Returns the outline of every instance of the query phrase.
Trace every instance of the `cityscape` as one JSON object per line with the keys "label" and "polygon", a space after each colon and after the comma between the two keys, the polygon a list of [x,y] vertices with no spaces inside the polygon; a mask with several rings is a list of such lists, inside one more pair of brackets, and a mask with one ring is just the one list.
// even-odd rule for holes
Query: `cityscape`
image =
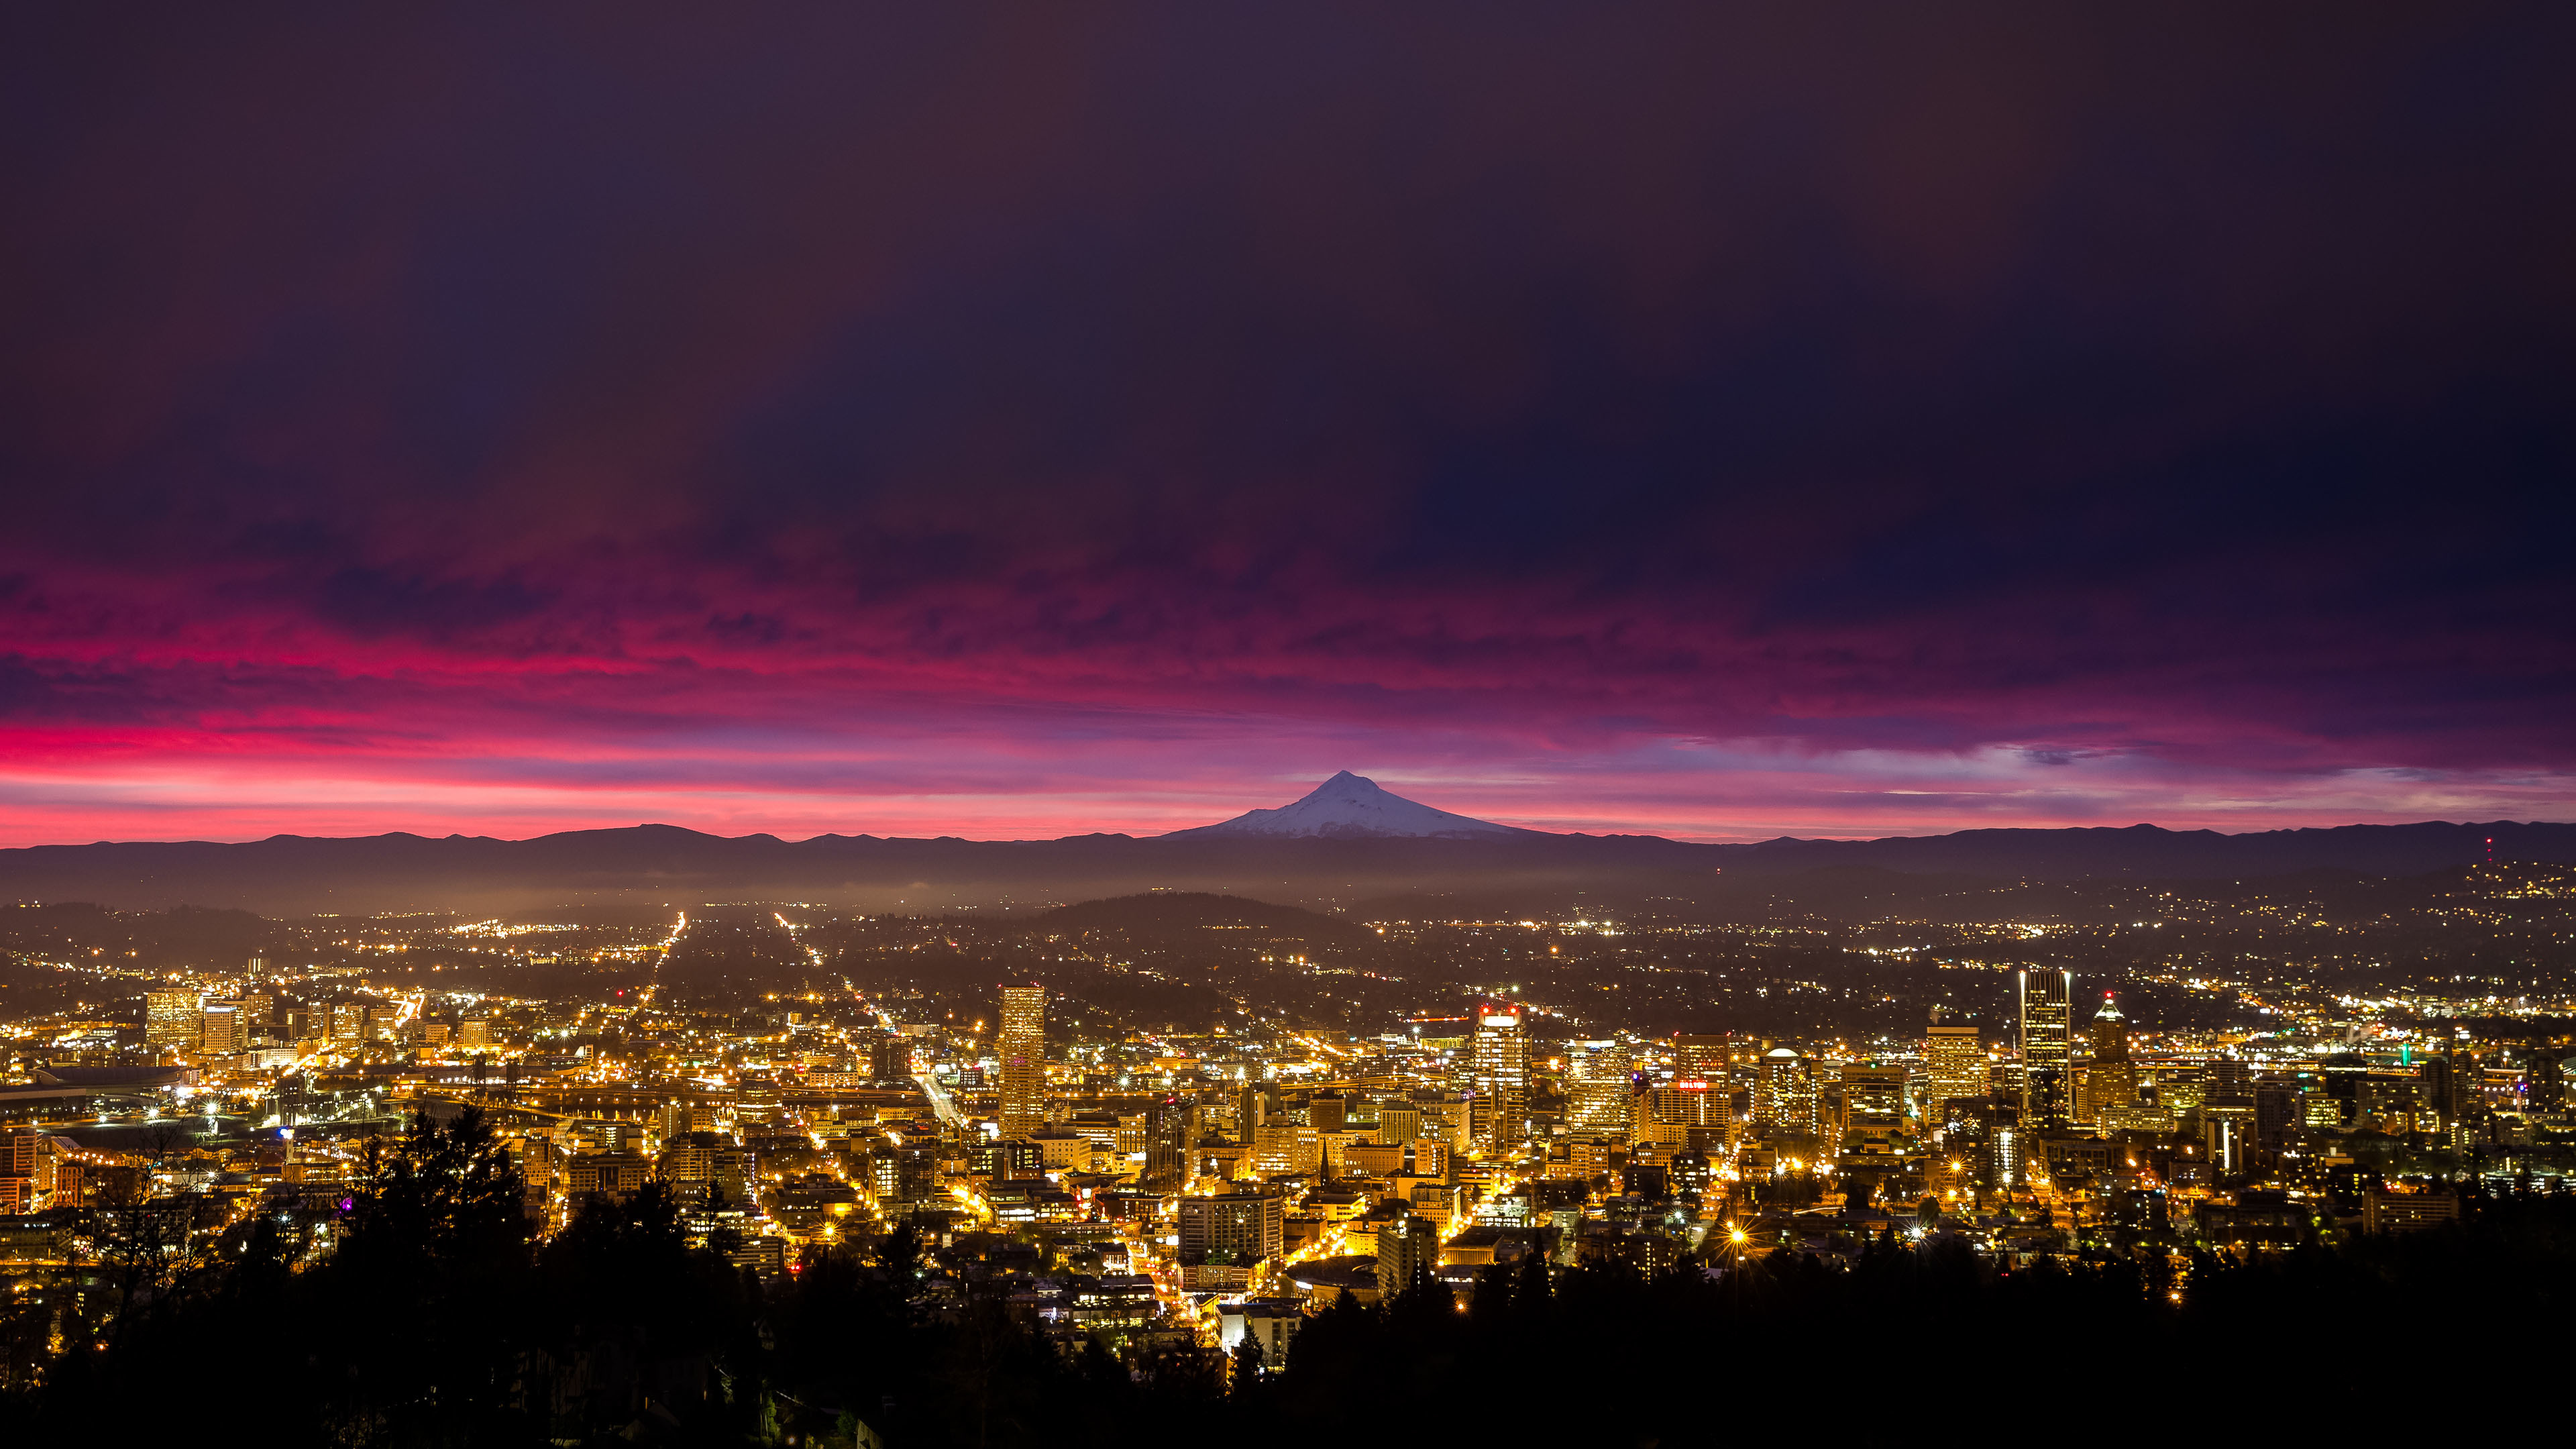
{"label": "cityscape", "polygon": [[[796,901],[711,902],[587,921],[126,912],[24,903],[10,911],[0,1232],[13,1390],[42,1385],[88,1344],[127,1354],[130,1325],[252,1269],[315,1274],[377,1228],[368,1208],[445,1150],[482,1153],[512,1232],[542,1259],[587,1236],[660,1222],[673,1251],[735,1275],[724,1291],[777,1311],[855,1272],[900,1324],[1003,1325],[1074,1372],[1099,1365],[1183,1420],[1293,1382],[1301,1333],[1352,1336],[1341,1315],[1426,1302],[1461,1320],[1583,1280],[1698,1283],[1721,1300],[1821,1271],[1852,1279],[1894,1252],[1995,1284],[2121,1270],[2177,1306],[2252,1263],[2433,1234],[2520,1204],[2569,1205],[2576,1162],[2576,866],[2478,862],[2422,879],[2263,889],[2120,885],[2093,892],[1978,889],[1890,916],[1774,897],[1759,920],[1663,898],[1497,919],[1434,918],[1423,896],[1323,913],[1204,893],[1158,892],[1028,911],[879,915]],[[853,1443],[931,1414],[878,1365],[843,1364],[796,1383],[778,1351],[760,1405],[660,1425],[677,1436],[771,1431]],[[486,1411],[580,1433],[645,1423],[671,1390],[642,1362],[608,1369],[558,1345],[526,1345]],[[698,1344],[690,1373],[723,1372],[725,1348]]]}
{"label": "cityscape", "polygon": [[1304,1449],[1414,1441],[1616,1449],[1991,1438],[2425,1442],[2546,1434],[2576,1272],[2576,8],[2544,4],[2110,7],[1836,5],[208,7],[13,6],[0,28],[0,1447],[253,1443],[288,1449]]}

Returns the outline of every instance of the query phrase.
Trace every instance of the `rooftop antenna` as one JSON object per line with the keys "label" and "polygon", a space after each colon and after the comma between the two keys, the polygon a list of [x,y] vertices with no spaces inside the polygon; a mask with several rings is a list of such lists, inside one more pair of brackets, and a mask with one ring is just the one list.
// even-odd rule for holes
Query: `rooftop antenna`
{"label": "rooftop antenna", "polygon": [[2494,863],[2493,846],[2494,842],[2492,837],[2486,837],[2485,841],[2486,853],[2486,863],[2491,867]]}

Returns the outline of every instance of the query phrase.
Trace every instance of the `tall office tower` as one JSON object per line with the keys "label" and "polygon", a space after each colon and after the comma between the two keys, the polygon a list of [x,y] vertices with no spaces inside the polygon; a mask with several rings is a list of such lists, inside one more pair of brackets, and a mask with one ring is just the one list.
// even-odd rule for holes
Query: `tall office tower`
{"label": "tall office tower", "polygon": [[1722,1035],[1702,1035],[1676,1034],[1673,1038],[1677,1078],[1685,1080],[1703,1080],[1715,1085],[1727,1080],[1732,1039]]}
{"label": "tall office tower", "polygon": [[1428,1219],[1410,1215],[1398,1226],[1381,1227],[1377,1239],[1377,1281],[1382,1302],[1412,1288],[1417,1281],[1436,1271],[1441,1251],[1437,1231]]}
{"label": "tall office tower", "polygon": [[1947,1120],[1946,1103],[1959,1098],[1981,1099],[1988,1095],[1986,1051],[1980,1028],[1972,1023],[1945,1023],[1940,1020],[1940,1009],[1936,1007],[1925,1038],[1926,1079],[1922,1111],[1926,1121],[1937,1124]]}
{"label": "tall office tower", "polygon": [[[1630,1053],[1615,1039],[1571,1042],[1568,1051],[1566,1124],[1573,1133],[1614,1133],[1628,1128],[1631,1069]],[[1714,1078],[1697,1078],[1684,1073],[1686,1080],[1710,1080],[1713,1089],[1723,1090],[1725,1063],[1721,1054]]]}
{"label": "tall office tower", "polygon": [[1489,1004],[1480,1009],[1472,1057],[1471,1134],[1478,1149],[1492,1152],[1525,1142],[1528,1131],[1527,1041],[1519,1004]]}
{"label": "tall office tower", "polygon": [[269,971],[269,961],[263,956],[255,955],[248,958],[246,964],[246,974],[252,982],[264,981]]}
{"label": "tall office tower", "polygon": [[2071,971],[2026,969],[2019,972],[2021,1065],[2022,1069],[2022,1121],[2025,1128],[2041,1131],[2063,1129],[2071,1120]]}
{"label": "tall office tower", "polygon": [[2106,992],[2101,1006],[2087,1028],[2093,1056],[2081,1115],[2087,1120],[2099,1121],[2105,1108],[2123,1107],[2138,1100],[2138,1073],[2130,1052],[2128,1020],[2119,1010],[2111,993]]}
{"label": "tall office tower", "polygon": [[202,996],[194,990],[160,990],[146,993],[146,1044],[155,1047],[195,1047],[201,1039]]}
{"label": "tall office tower", "polygon": [[1144,1162],[1138,1185],[1149,1191],[1172,1191],[1184,1184],[1189,1156],[1191,1113],[1190,1104],[1169,1097],[1148,1110],[1144,1146]]}
{"label": "tall office tower", "polygon": [[1812,1133],[1817,1129],[1815,1089],[1809,1062],[1797,1051],[1784,1046],[1769,1051],[1762,1060],[1754,1092],[1755,1117],[1762,1126],[1784,1133]]}
{"label": "tall office tower", "polygon": [[1006,1138],[1026,1137],[1045,1123],[1044,1036],[1045,988],[1037,985],[1001,987],[1001,1025],[997,1046],[1001,1064],[1001,1135]]}
{"label": "tall office tower", "polygon": [[366,1008],[362,1003],[340,1002],[330,1006],[329,1025],[329,1036],[334,1049],[345,1054],[356,1054],[365,1040]]}
{"label": "tall office tower", "polygon": [[250,994],[238,998],[244,1047],[274,1040],[275,1032],[275,997],[263,994]]}
{"label": "tall office tower", "polygon": [[[491,1044],[490,1021],[482,1019],[470,1019],[459,1022],[456,1043],[461,1047],[487,1047]],[[335,1037],[337,1034],[337,1008],[335,1008]]]}
{"label": "tall office tower", "polygon": [[374,1042],[394,1042],[397,1038],[402,1017],[400,1007],[388,1005],[367,1007],[365,1025],[366,1040]]}
{"label": "tall office tower", "polygon": [[1895,1139],[1904,1130],[1907,1072],[1901,1064],[1853,1063],[1844,1065],[1841,1078],[1842,1111],[1841,1132],[1845,1153],[1860,1151],[1893,1152]]}
{"label": "tall office tower", "polygon": [[243,1016],[238,1003],[216,1002],[207,1004],[200,1016],[202,1050],[209,1055],[230,1055],[243,1050],[246,1045]]}

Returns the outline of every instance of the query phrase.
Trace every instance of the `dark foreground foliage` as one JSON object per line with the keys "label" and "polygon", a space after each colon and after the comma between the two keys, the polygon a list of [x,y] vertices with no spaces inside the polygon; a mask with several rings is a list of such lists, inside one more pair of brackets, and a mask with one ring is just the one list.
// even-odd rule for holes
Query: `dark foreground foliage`
{"label": "dark foreground foliage", "polygon": [[625,1204],[600,1201],[542,1245],[526,1232],[520,1182],[472,1114],[447,1127],[420,1121],[381,1161],[331,1253],[293,1272],[305,1244],[273,1218],[236,1228],[203,1266],[122,1295],[99,1344],[71,1349],[0,1408],[11,1443],[164,1443],[230,1424],[262,1442],[283,1445],[850,1444],[863,1423],[891,1446],[1105,1445],[1226,1439],[1254,1443],[1380,1442],[1390,1436],[1506,1443],[1682,1446],[1765,1432],[1892,1440],[2026,1432],[2119,1439],[2336,1421],[2384,1430],[2411,1411],[2459,1412],[2461,1382],[2480,1404],[2556,1360],[2576,1288],[2576,1198],[2488,1197],[2469,1221],[2432,1233],[2248,1258],[2039,1264],[2001,1273],[1957,1243],[1872,1245],[1849,1270],[1782,1252],[1732,1275],[1509,1267],[1490,1270],[1466,1305],[1430,1284],[1379,1308],[1345,1301],[1309,1319],[1283,1366],[1186,1347],[1122,1355],[1088,1341],[1067,1352],[994,1296],[920,1306],[917,1242],[903,1229],[861,1251],[811,1256],[790,1282],[769,1288],[687,1241],[678,1213],[657,1188]]}

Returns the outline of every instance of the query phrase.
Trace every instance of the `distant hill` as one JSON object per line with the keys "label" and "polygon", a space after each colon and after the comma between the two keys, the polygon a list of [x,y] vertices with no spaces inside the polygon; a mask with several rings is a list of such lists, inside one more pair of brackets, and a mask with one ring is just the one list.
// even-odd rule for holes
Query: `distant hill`
{"label": "distant hill", "polygon": [[1154,892],[1085,902],[1048,911],[1027,923],[1028,930],[1072,932],[1114,929],[1162,934],[1212,929],[1246,928],[1277,936],[1292,936],[1315,941],[1357,941],[1372,934],[1355,924],[1293,906],[1276,905],[1242,897],[1200,892]]}
{"label": "distant hill", "polygon": [[1985,830],[1861,841],[1783,839],[1744,845],[1695,844],[1647,836],[1561,835],[1524,831],[1478,836],[1085,835],[1046,841],[980,841],[829,835],[794,843],[768,835],[726,838],[663,825],[562,833],[524,841],[398,834],[348,839],[283,836],[249,843],[109,843],[0,850],[0,900],[94,901],[121,909],[165,909],[182,904],[250,910],[269,916],[423,909],[484,910],[578,904],[656,909],[722,900],[814,900],[863,909],[918,912],[981,904],[1025,907],[1130,895],[1147,888],[1346,907],[1368,897],[1461,892],[1481,901],[1564,900],[1582,892],[1697,898],[1722,882],[1831,869],[2008,880],[2221,879],[2328,869],[2378,876],[2417,875],[2483,860],[2491,838],[2496,859],[2576,864],[2576,824],[2432,823],[2237,834],[2156,829]]}
{"label": "distant hill", "polygon": [[1782,839],[1734,848],[1723,866],[1731,871],[1781,871],[1836,867],[1869,867],[1913,873],[1948,873],[2010,879],[2064,879],[2111,875],[2148,879],[2202,879],[2332,868],[2376,875],[2410,875],[2479,862],[2491,851],[2498,861],[2576,862],[2576,824],[2497,822],[2481,824],[2434,822],[2388,826],[2364,825],[2228,834],[2208,830],[2174,831],[2143,824],[2123,828],[1985,829],[1934,836],[1845,841]]}

